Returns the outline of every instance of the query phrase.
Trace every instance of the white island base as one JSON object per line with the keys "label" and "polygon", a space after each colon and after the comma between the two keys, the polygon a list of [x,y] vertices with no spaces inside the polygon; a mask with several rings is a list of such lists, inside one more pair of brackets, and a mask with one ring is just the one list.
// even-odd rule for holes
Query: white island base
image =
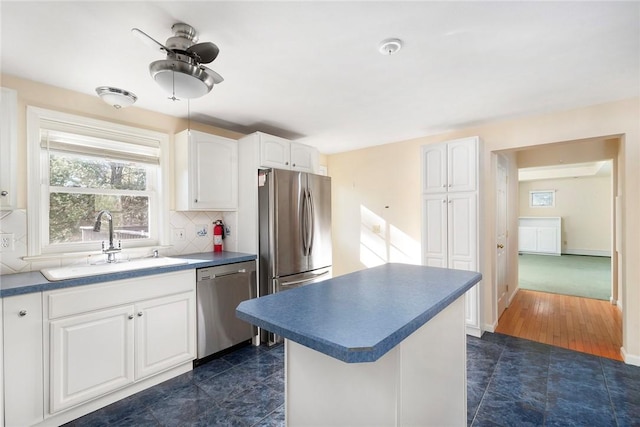
{"label": "white island base", "polygon": [[286,424],[291,427],[302,426],[467,426],[466,403],[466,348],[464,296],[461,296],[396,346],[374,362],[362,363],[347,363],[289,340],[285,340],[285,366]]}

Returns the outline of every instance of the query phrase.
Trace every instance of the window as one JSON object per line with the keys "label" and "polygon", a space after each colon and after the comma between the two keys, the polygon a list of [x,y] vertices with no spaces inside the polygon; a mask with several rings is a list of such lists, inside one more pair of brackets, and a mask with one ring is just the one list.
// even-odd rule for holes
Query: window
{"label": "window", "polygon": [[539,190],[537,191],[530,191],[530,207],[551,207],[555,206],[555,190]]}
{"label": "window", "polygon": [[112,213],[114,239],[121,240],[123,248],[158,245],[166,234],[161,226],[163,213],[167,211],[160,186],[162,175],[161,153],[168,140],[166,135],[135,128],[29,107],[28,116],[29,163],[35,174],[29,173],[29,243],[28,254],[33,255],[93,251],[100,249],[100,242],[108,240],[109,229],[106,225],[94,232],[97,214],[104,209]]}

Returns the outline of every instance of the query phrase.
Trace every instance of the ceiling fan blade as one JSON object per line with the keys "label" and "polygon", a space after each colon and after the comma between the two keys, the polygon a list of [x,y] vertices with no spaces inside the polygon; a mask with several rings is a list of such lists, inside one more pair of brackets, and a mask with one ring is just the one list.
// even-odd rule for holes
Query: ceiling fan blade
{"label": "ceiling fan blade", "polygon": [[187,49],[187,52],[192,53],[196,55],[199,63],[209,63],[216,59],[219,53],[219,49],[214,43],[210,42],[204,42],[202,43],[194,44]]}
{"label": "ceiling fan blade", "polygon": [[131,32],[143,42],[148,45],[155,49],[158,49],[167,53],[172,53],[173,51],[147,34],[141,30],[137,28],[132,28]]}
{"label": "ceiling fan blade", "polygon": [[200,68],[211,76],[214,82],[214,84],[218,84],[224,81],[223,77],[221,75],[207,67],[201,65]]}

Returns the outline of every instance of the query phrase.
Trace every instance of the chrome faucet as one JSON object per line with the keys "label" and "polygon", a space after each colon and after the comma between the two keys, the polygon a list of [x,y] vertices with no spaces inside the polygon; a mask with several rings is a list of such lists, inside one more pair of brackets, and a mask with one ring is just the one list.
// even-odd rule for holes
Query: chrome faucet
{"label": "chrome faucet", "polygon": [[105,216],[109,223],[109,246],[105,249],[105,243],[106,242],[102,241],[102,252],[107,255],[107,262],[110,263],[116,262],[115,254],[121,251],[121,241],[118,242],[118,248],[115,247],[113,241],[113,217],[110,211],[106,210],[102,210],[97,215],[95,224],[93,230],[95,232],[99,232],[101,228],[102,217]]}

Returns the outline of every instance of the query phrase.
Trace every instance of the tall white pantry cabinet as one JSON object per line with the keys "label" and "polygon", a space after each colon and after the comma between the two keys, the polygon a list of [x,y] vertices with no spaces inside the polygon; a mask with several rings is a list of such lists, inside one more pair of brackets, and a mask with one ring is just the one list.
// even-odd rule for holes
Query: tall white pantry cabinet
{"label": "tall white pantry cabinet", "polygon": [[[424,265],[436,267],[478,271],[481,264],[479,246],[480,242],[479,209],[480,192],[479,165],[480,141],[479,137],[471,137],[438,144],[421,146],[422,174],[422,257]],[[482,333],[480,314],[481,282],[465,293],[466,333],[480,338]]]}

